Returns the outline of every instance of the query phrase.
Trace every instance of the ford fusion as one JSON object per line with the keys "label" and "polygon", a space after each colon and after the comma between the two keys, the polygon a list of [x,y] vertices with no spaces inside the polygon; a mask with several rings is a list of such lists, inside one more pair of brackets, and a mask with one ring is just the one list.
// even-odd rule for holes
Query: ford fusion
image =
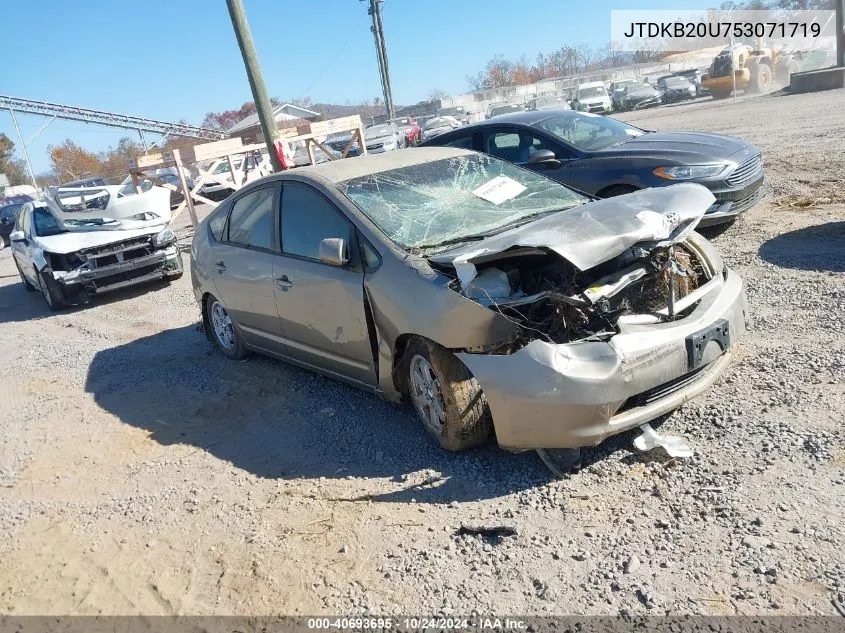
{"label": "ford fusion", "polygon": [[191,273],[207,334],[224,355],[237,360],[252,351],[280,358],[362,387],[393,401],[410,400],[425,430],[446,450],[461,450],[483,443],[494,430],[499,445],[510,450],[540,449],[541,455],[570,454],[671,411],[712,384],[728,365],[733,345],[746,329],[746,306],[742,279],[724,265],[713,246],[692,230],[715,199],[705,187],[689,183],[596,201],[541,175],[484,154],[453,148],[425,148],[326,163],[277,174],[247,186],[218,207],[198,228],[192,246]]}
{"label": "ford fusion", "polygon": [[495,119],[463,127],[425,142],[429,145],[471,148],[535,170],[542,170],[547,176],[580,190],[605,198],[651,187],[659,187],[684,182],[696,182],[710,189],[715,198],[699,225],[701,227],[732,222],[741,213],[755,205],[761,197],[764,176],[762,156],[757,148],[737,138],[712,134],[684,132],[650,132],[621,121],[585,112],[557,110],[508,114]]}

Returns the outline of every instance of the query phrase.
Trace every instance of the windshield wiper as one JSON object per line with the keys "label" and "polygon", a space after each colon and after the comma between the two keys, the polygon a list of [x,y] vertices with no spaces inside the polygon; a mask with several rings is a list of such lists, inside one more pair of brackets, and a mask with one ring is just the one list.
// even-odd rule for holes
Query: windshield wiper
{"label": "windshield wiper", "polygon": [[423,251],[466,242],[479,241],[507,230],[527,223],[540,217],[557,213],[586,203],[584,202],[573,203],[573,204],[551,210],[540,211],[528,214],[484,233],[472,234],[465,236],[450,238],[439,243],[433,244],[414,246],[413,250]]}
{"label": "windshield wiper", "polygon": [[489,233],[484,233],[482,234],[474,234],[448,239],[435,244],[418,245],[411,248],[414,250],[418,250],[420,251],[429,250],[445,246],[463,243],[473,241],[478,241],[484,239],[490,235]]}

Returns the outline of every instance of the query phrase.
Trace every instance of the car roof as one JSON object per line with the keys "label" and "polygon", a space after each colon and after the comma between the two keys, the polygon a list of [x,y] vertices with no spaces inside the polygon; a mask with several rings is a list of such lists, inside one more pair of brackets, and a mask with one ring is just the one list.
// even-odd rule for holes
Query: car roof
{"label": "car roof", "polygon": [[511,124],[528,126],[532,126],[539,122],[560,114],[567,116],[572,116],[583,115],[583,112],[564,109],[548,109],[540,111],[523,111],[508,113],[496,116],[486,120],[463,126],[458,130],[462,131],[473,130],[483,128],[495,124]]}
{"label": "car roof", "polygon": [[420,147],[367,155],[331,161],[317,165],[312,165],[298,168],[293,172],[297,175],[317,175],[336,183],[396,169],[461,156],[470,155],[476,153],[469,150],[446,147]]}

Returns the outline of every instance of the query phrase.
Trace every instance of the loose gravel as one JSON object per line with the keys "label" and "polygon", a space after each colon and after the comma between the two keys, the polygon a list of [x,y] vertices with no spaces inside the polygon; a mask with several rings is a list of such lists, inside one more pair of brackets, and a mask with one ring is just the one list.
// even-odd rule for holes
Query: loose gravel
{"label": "loose gravel", "polygon": [[[845,317],[845,206],[817,202],[801,208],[781,203],[784,196],[842,192],[845,169],[845,91],[668,108],[630,114],[632,122],[653,129],[696,129],[744,136],[764,150],[770,197],[714,241],[745,281],[754,325],[739,343],[729,372],[712,389],[662,421],[661,431],[686,437],[696,452],[691,459],[671,459],[658,450],[640,455],[625,434],[586,452],[583,468],[563,481],[553,481],[534,453],[509,454],[492,445],[463,454],[446,454],[431,443],[410,410],[285,364],[257,357],[229,363],[202,336],[189,279],[133,290],[58,314],[48,314],[40,296],[23,291],[7,248],[0,259],[0,613],[161,614],[663,614],[835,614],[833,600],[845,601]],[[460,526],[515,527],[515,531],[474,534]]]}

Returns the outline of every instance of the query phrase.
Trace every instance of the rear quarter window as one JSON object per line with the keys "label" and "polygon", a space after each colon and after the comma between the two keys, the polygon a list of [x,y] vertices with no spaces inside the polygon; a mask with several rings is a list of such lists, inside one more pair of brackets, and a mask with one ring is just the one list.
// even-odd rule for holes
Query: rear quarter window
{"label": "rear quarter window", "polygon": [[227,204],[221,205],[209,216],[208,227],[215,240],[222,241],[226,222],[230,208],[230,205]]}

